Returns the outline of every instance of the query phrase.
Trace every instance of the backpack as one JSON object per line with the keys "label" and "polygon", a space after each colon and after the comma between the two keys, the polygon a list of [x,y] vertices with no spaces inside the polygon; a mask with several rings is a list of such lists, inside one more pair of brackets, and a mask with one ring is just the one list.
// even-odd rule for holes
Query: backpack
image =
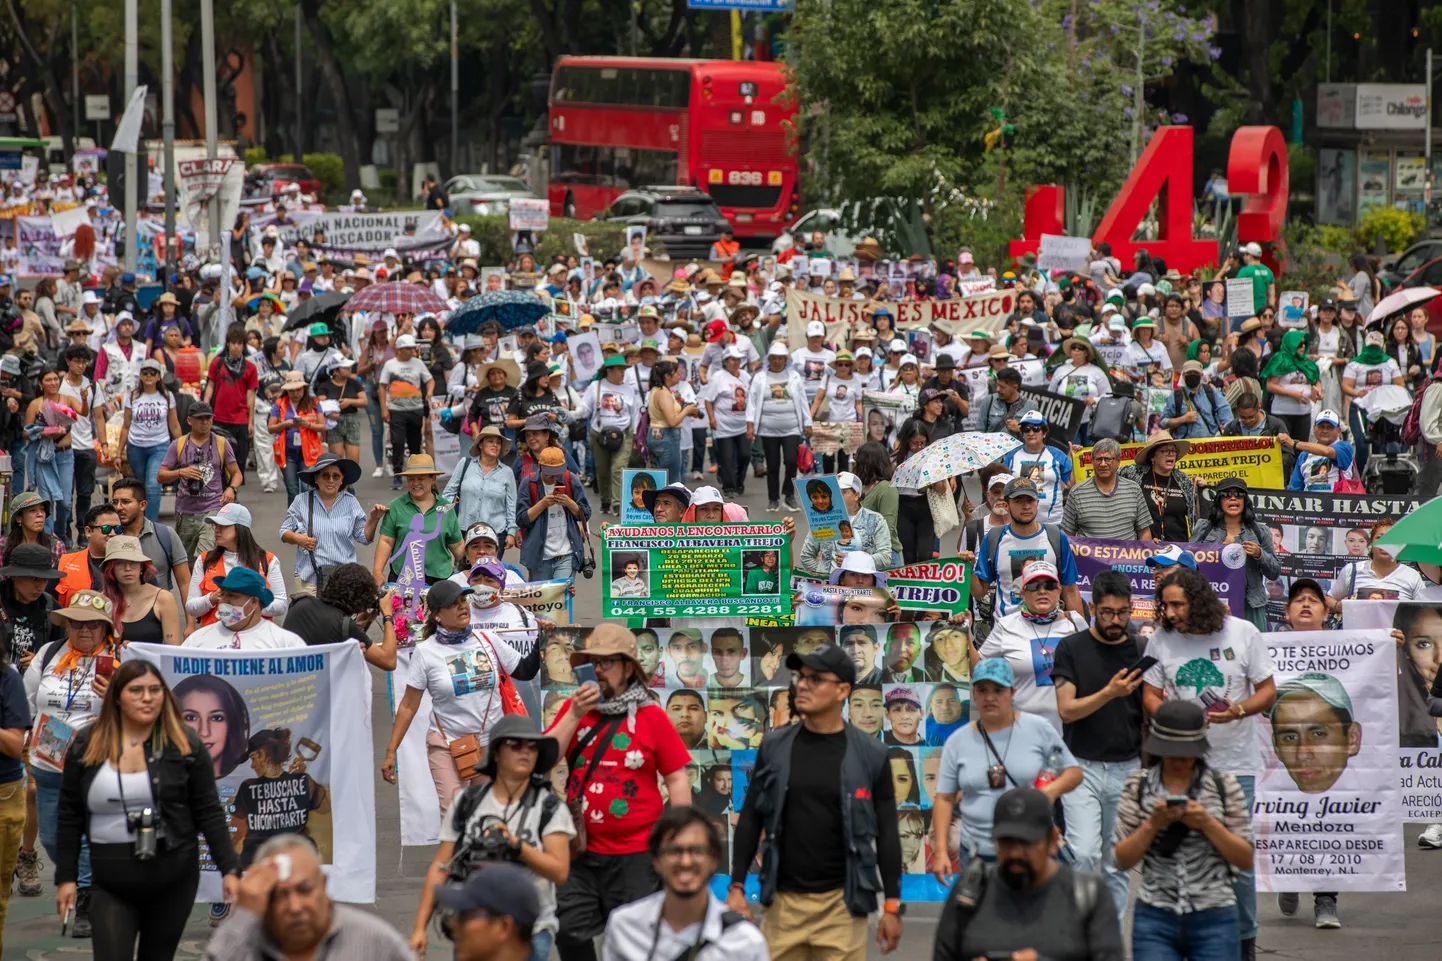
{"label": "backpack", "polygon": [[1136,402],[1134,398],[1109,395],[1099,399],[1094,407],[1088,436],[1092,443],[1099,439],[1113,439],[1121,443],[1128,443],[1133,440],[1135,433],[1135,417],[1133,406]]}
{"label": "backpack", "polygon": [[[493,787],[493,782],[487,781],[463,791],[456,801],[452,824],[458,836],[451,859],[445,867],[451,882],[464,882],[478,865],[473,859],[467,823],[475,811]],[[538,831],[542,836],[563,801],[539,775],[533,774],[522,800],[521,817],[522,824],[539,797],[541,809]]]}
{"label": "backpack", "polygon": [[[993,528],[987,532],[979,555],[988,558],[993,572],[997,571],[997,554],[1002,536],[1009,528],[1009,524]],[[1060,561],[1062,532],[1057,524],[1043,523],[1042,527],[1046,535],[1048,543],[1058,565]]]}
{"label": "backpack", "polygon": [[1426,394],[1436,385],[1442,384],[1442,380],[1434,379],[1432,383],[1425,389],[1417,393],[1401,427],[1400,438],[1403,444],[1410,446],[1416,445],[1422,440],[1421,419],[1421,411]]}
{"label": "backpack", "polygon": [[[937,944],[936,957],[959,954],[964,934],[985,895],[989,879],[988,865],[978,857],[974,857],[963,869],[947,896],[948,907],[954,906],[955,910],[949,912],[944,908],[936,936]],[[1085,925],[1097,908],[1100,899],[1103,881],[1099,876],[1088,872],[1073,870],[1070,894],[1079,917]],[[943,941],[952,951],[946,952],[943,948]]]}
{"label": "backpack", "polygon": [[[537,478],[539,474],[539,470],[531,474],[529,478],[531,501],[533,505],[539,501],[542,496]],[[563,487],[566,495],[576,500],[572,485],[572,473],[568,470],[564,473],[561,483],[556,486]]]}
{"label": "backpack", "polygon": [[[1186,398],[1182,387],[1174,388],[1172,402],[1177,409],[1179,414],[1185,411]],[[1211,384],[1206,384],[1202,387],[1208,394],[1214,415],[1220,410],[1217,392]],[[1225,425],[1218,424],[1218,430]]]}

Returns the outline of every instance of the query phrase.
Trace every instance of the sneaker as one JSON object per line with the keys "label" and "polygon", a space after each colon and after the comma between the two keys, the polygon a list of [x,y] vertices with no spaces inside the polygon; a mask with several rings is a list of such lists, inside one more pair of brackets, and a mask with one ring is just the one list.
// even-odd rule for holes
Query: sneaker
{"label": "sneaker", "polygon": [[89,939],[92,935],[92,927],[89,913],[91,901],[91,890],[88,886],[77,890],[73,921],[70,930],[71,937],[75,939]]}
{"label": "sneaker", "polygon": [[43,890],[38,852],[34,851],[27,852],[22,850],[19,855],[15,872],[15,877],[18,883],[18,894],[23,897],[37,897],[41,895]]}
{"label": "sneaker", "polygon": [[1324,897],[1319,895],[1314,898],[1314,907],[1315,927],[1319,929],[1338,929],[1342,927],[1336,908],[1336,899],[1332,897]]}
{"label": "sneaker", "polygon": [[1299,894],[1292,892],[1278,893],[1277,899],[1279,910],[1284,917],[1294,917],[1299,907]]}
{"label": "sneaker", "polygon": [[765,478],[767,475],[767,468],[763,465],[756,465],[753,469],[753,475],[757,478]]}
{"label": "sneaker", "polygon": [[784,499],[787,512],[798,513],[801,509],[797,496],[794,494],[790,495],[786,495]]}
{"label": "sneaker", "polygon": [[385,468],[381,466],[377,466],[374,470],[371,475],[374,478],[378,478],[382,476],[386,473]]}
{"label": "sneaker", "polygon": [[212,902],[209,906],[209,915],[208,922],[209,926],[213,928],[217,927],[229,916],[231,909],[231,905],[225,902]]}
{"label": "sneaker", "polygon": [[699,481],[703,479],[703,474],[699,471],[693,470],[690,475],[690,479],[694,481]]}
{"label": "sneaker", "polygon": [[1423,848],[1434,849],[1442,848],[1442,824],[1435,823],[1430,825],[1418,838],[1418,845]]}
{"label": "sneaker", "polygon": [[393,466],[389,462],[384,465],[385,476],[394,476],[394,470]]}
{"label": "sneaker", "polygon": [[770,500],[766,509],[769,512],[779,512],[780,508],[779,500]]}
{"label": "sneaker", "polygon": [[603,503],[601,506],[601,513],[606,514],[612,514],[612,505],[608,503]]}

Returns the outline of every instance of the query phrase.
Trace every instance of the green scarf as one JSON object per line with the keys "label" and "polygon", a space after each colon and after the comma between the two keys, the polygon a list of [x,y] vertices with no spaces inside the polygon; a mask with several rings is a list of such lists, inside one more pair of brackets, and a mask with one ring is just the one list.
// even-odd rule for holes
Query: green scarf
{"label": "green scarf", "polygon": [[1384,348],[1376,345],[1368,345],[1354,357],[1355,362],[1365,366],[1376,366],[1384,363],[1390,358]]}
{"label": "green scarf", "polygon": [[1186,360],[1199,360],[1199,351],[1204,342],[1203,340],[1199,339],[1189,343],[1186,352]]}
{"label": "green scarf", "polygon": [[1283,336],[1280,348],[1274,352],[1262,369],[1260,378],[1264,385],[1271,377],[1279,377],[1294,372],[1301,372],[1311,384],[1316,384],[1319,378],[1319,371],[1316,363],[1306,355],[1307,333],[1303,330],[1290,330]]}

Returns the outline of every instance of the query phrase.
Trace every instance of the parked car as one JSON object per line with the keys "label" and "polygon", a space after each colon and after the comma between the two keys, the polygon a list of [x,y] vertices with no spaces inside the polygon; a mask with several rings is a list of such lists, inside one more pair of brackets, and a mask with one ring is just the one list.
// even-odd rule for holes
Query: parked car
{"label": "parked car", "polygon": [[596,220],[627,225],[644,225],[647,229],[647,245],[658,241],[672,258],[708,257],[712,246],[730,226],[710,196],[692,187],[680,186],[649,186],[623,192],[607,209],[595,215]]}
{"label": "parked car", "polygon": [[247,170],[243,194],[248,197],[275,197],[291,184],[297,184],[302,194],[313,196],[318,204],[324,202],[322,184],[304,164],[286,163],[256,165]]}
{"label": "parked car", "polygon": [[497,216],[508,214],[509,201],[514,198],[536,199],[537,195],[519,178],[506,175],[474,174],[465,174],[455,176],[446,181],[443,188],[449,199],[452,211],[458,216],[466,215]]}
{"label": "parked car", "polygon": [[1379,277],[1387,287],[1402,285],[1419,268],[1438,257],[1442,257],[1442,239],[1431,239],[1420,241],[1411,245],[1395,258],[1383,262]]}

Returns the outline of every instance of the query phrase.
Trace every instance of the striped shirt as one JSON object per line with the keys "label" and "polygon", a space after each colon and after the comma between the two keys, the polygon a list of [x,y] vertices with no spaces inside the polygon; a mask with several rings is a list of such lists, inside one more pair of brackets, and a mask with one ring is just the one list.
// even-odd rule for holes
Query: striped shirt
{"label": "striped shirt", "polygon": [[1069,536],[1098,539],[1136,540],[1139,532],[1150,527],[1152,522],[1140,484],[1133,480],[1118,476],[1111,494],[1104,493],[1098,488],[1094,476],[1066,491],[1060,526]]}
{"label": "striped shirt", "polygon": [[[330,929],[315,950],[313,961],[412,961],[414,956],[407,941],[382,919],[358,908],[330,901]],[[218,927],[206,946],[204,961],[277,961],[286,957],[266,931],[263,918],[243,906],[236,906],[229,917]]]}
{"label": "striped shirt", "polygon": [[[319,541],[313,555],[321,567],[357,562],[355,543],[369,544],[364,532],[368,515],[353,494],[342,491],[328,511],[319,493],[308,489],[302,491],[291,504],[280,529],[282,533],[290,531],[316,537]],[[294,572],[298,580],[313,584],[317,579],[311,551],[297,548]]]}
{"label": "striped shirt", "polygon": [[[1142,858],[1139,902],[1178,915],[1236,905],[1229,864],[1200,831],[1188,830],[1176,852],[1169,857],[1158,851],[1159,834]],[[1250,817],[1244,793],[1234,774],[1205,768],[1199,761],[1197,781],[1190,795],[1234,834],[1251,843],[1252,835]],[[1120,843],[1140,828],[1158,801],[1165,801],[1169,794],[1160,777],[1160,766],[1138,770],[1129,777],[1121,793],[1112,844]]]}

